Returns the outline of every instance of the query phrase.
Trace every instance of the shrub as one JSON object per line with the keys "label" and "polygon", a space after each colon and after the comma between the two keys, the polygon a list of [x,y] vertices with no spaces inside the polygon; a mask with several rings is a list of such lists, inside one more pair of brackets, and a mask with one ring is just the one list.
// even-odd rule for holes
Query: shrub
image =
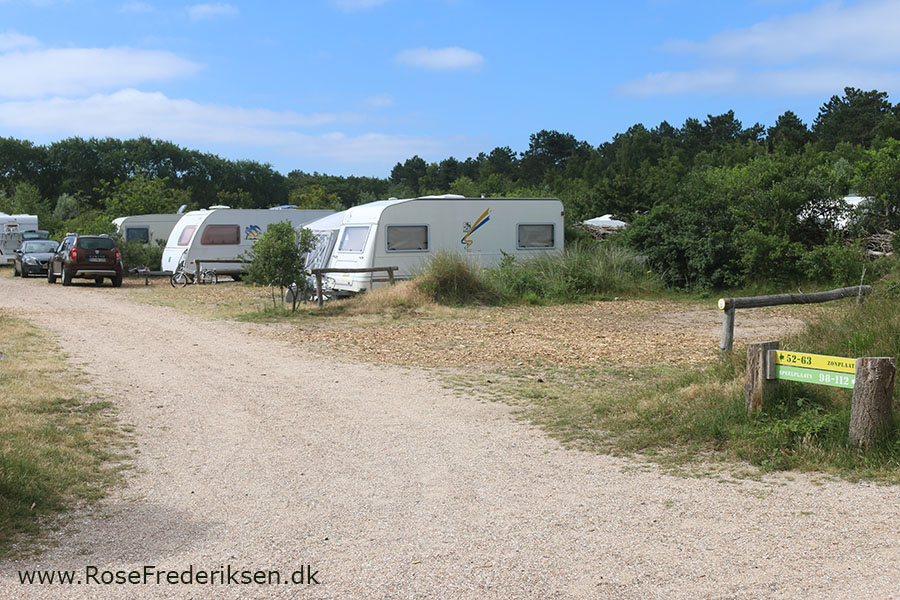
{"label": "shrub", "polygon": [[120,234],[116,236],[117,245],[122,255],[123,265],[126,271],[136,267],[141,267],[145,266],[152,270],[157,270],[161,269],[161,263],[166,241],[158,238],[154,243],[147,244],[137,241],[126,242],[122,240]]}
{"label": "shrub", "polygon": [[663,286],[661,278],[650,272],[634,252],[624,247],[588,240],[579,240],[568,247],[562,254],[543,254],[527,260],[517,260],[509,256],[497,267],[490,272],[490,276],[495,280],[500,296],[527,302],[576,302],[616,294],[627,294],[658,291]]}
{"label": "shrub", "polygon": [[448,252],[438,252],[428,262],[418,279],[418,288],[436,302],[447,304],[497,303],[497,292],[486,283],[481,267],[460,254]]}

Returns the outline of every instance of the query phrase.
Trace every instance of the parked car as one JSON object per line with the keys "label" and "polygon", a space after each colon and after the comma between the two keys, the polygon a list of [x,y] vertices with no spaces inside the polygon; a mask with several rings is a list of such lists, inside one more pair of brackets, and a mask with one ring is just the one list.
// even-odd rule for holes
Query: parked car
{"label": "parked car", "polygon": [[47,273],[48,283],[55,283],[57,277],[61,278],[64,286],[70,285],[73,278],[82,278],[93,279],[97,285],[102,284],[104,278],[110,279],[114,288],[122,285],[123,269],[121,254],[112,238],[107,235],[79,235],[75,233],[68,233],[51,257]]}
{"label": "parked car", "polygon": [[49,232],[46,230],[31,230],[29,231],[23,231],[22,233],[24,241],[31,240],[49,240]]}
{"label": "parked car", "polygon": [[52,240],[43,239],[39,240],[28,240],[23,242],[21,246],[14,254],[13,264],[14,276],[19,276],[26,277],[32,274],[46,274],[48,270],[48,263],[58,246],[58,242]]}

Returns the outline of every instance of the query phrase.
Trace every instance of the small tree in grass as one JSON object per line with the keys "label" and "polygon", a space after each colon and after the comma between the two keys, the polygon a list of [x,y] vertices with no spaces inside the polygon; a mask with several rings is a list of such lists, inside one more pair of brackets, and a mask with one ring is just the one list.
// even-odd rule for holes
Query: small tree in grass
{"label": "small tree in grass", "polygon": [[246,279],[250,282],[272,287],[273,306],[276,305],[274,290],[277,286],[280,290],[283,304],[285,290],[296,283],[297,289],[293,295],[292,311],[296,311],[299,296],[306,290],[305,259],[304,255],[313,249],[317,240],[310,230],[304,228],[298,231],[286,220],[269,226],[267,230],[255,243],[247,259],[249,263]]}

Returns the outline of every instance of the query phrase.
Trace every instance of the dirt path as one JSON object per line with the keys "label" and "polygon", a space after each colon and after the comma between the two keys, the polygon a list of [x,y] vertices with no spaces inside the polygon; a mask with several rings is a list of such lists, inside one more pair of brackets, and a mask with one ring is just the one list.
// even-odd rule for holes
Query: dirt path
{"label": "dirt path", "polygon": [[[783,477],[766,483],[674,478],[616,458],[569,451],[509,416],[504,406],[480,403],[450,394],[418,370],[319,360],[289,343],[250,334],[252,326],[187,317],[171,310],[128,302],[119,290],[15,280],[0,271],[0,309],[46,326],[101,390],[117,396],[123,422],[135,425],[137,472],[128,486],[97,509],[77,514],[40,558],[0,564],[0,598],[801,598],[896,597],[900,572],[900,493],[893,488]],[[266,569],[289,574],[309,563],[322,585],[173,585],[164,583],[141,585],[19,585],[17,570],[32,569],[99,570],[171,570]]]}

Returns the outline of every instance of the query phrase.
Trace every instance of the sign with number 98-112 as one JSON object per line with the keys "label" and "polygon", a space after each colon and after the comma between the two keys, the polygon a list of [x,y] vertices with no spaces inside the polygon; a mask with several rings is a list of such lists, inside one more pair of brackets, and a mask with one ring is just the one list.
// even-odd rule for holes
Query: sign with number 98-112
{"label": "sign with number 98-112", "polygon": [[779,379],[851,389],[855,387],[855,379],[856,359],[777,350],[774,350],[770,358],[775,364],[775,377]]}

